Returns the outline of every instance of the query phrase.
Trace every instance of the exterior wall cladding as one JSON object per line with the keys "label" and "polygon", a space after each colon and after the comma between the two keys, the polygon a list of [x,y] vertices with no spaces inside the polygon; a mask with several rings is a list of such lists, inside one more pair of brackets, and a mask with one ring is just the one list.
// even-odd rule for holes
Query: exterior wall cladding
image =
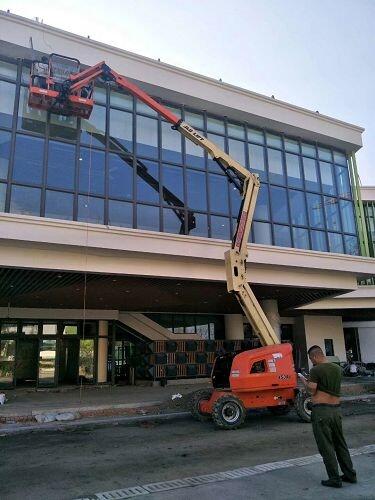
{"label": "exterior wall cladding", "polygon": [[[95,92],[96,105],[89,121],[53,115],[27,107],[29,72],[29,61],[3,59],[0,63],[0,211],[54,218],[223,239],[230,239],[234,232],[240,200],[238,193],[213,161],[206,157],[201,149],[187,141],[144,104],[123,93],[98,86]],[[235,123],[222,116],[213,116],[199,109],[189,109],[177,103],[165,103],[172,110],[260,177],[261,187],[250,238],[252,242],[280,246],[359,255],[358,241],[348,166],[344,152],[319,144],[306,142],[243,123]],[[190,222],[193,214],[195,218],[195,228]]]}

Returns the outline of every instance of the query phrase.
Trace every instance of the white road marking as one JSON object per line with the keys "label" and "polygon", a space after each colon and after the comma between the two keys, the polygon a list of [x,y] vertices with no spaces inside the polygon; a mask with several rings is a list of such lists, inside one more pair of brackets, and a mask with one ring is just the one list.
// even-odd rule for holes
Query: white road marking
{"label": "white road marking", "polygon": [[[314,455],[257,465],[252,467],[245,467],[228,471],[198,476],[137,486],[99,493],[75,500],[119,500],[133,498],[159,492],[184,488],[204,484],[229,480],[260,474],[263,474],[274,470],[295,467],[299,467],[315,463],[320,463],[322,460],[320,454]],[[351,457],[371,453],[375,453],[375,444],[373,444],[350,450]]]}

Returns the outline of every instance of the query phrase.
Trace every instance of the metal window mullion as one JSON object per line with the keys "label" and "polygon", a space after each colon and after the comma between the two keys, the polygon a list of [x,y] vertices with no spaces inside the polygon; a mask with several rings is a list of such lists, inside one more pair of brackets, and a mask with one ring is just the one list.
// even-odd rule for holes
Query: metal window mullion
{"label": "metal window mullion", "polygon": [[46,192],[47,180],[47,173],[48,161],[49,147],[50,121],[51,113],[47,112],[46,115],[46,130],[44,138],[43,164],[42,167],[42,182],[41,191],[40,214],[41,217],[45,217]]}
{"label": "metal window mullion", "polygon": [[159,113],[157,116],[157,137],[158,157],[156,162],[158,166],[158,173],[159,195],[159,200],[158,204],[159,208],[159,231],[163,232],[164,230],[163,210],[162,205],[162,199],[163,201],[162,192],[162,146],[163,146],[162,139],[162,128],[161,117]]}
{"label": "metal window mullion", "polygon": [[110,125],[110,90],[109,85],[106,85],[106,109],[105,136],[105,145],[104,168],[104,224],[109,226],[109,147]]}
{"label": "metal window mullion", "polygon": [[136,99],[134,96],[132,100],[133,105],[132,114],[132,143],[133,153],[132,157],[133,169],[133,202],[132,200],[133,208],[133,228],[137,228],[137,141],[137,136],[136,129],[137,123],[136,116]]}
{"label": "metal window mullion", "polygon": [[81,123],[82,119],[77,117],[77,135],[75,147],[75,170],[74,189],[73,212],[73,220],[78,221],[78,204],[79,182],[80,168],[80,164],[79,160],[81,152],[81,146],[80,142],[81,136]]}

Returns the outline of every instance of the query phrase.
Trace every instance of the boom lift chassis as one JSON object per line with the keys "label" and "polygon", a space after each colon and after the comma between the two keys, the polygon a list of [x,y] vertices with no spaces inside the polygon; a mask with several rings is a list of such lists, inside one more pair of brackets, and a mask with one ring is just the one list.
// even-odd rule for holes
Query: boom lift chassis
{"label": "boom lift chassis", "polygon": [[[230,373],[227,377],[227,384],[232,388],[217,388],[212,392],[192,399],[192,415],[199,416],[220,414],[220,418],[215,421],[221,428],[237,428],[246,409],[256,406],[255,390],[270,391],[261,406],[275,407],[280,410],[289,408],[294,399],[306,410],[304,420],[309,420],[308,410],[300,392],[296,389],[297,379],[291,354],[291,345],[286,351],[276,344],[280,342],[250,287],[248,283],[246,265],[248,239],[260,184],[258,177],[249,171],[188,124],[180,119],[168,109],[150,96],[136,85],[109,67],[104,61],[82,71],[68,75],[66,79],[54,87],[54,57],[63,61],[63,57],[51,53],[45,89],[35,85],[35,75],[31,74],[29,93],[29,105],[41,109],[46,109],[53,113],[80,116],[88,119],[93,107],[92,90],[97,79],[114,84],[130,93],[158,113],[171,124],[173,129],[178,131],[189,140],[204,149],[221,168],[229,180],[240,192],[242,199],[235,232],[230,249],[225,252],[226,277],[228,292],[235,295],[255,333],[265,347],[249,351],[249,360],[243,361],[244,352],[236,356],[238,366],[246,365],[239,370],[233,370],[235,363],[229,366]],[[284,358],[283,374],[278,375],[278,369],[271,369],[278,380],[284,380],[284,384],[274,383],[268,378],[268,385],[263,383],[258,387],[244,387],[235,383],[235,378],[250,374],[248,363],[259,353],[267,359],[270,355],[274,362],[271,366],[276,366],[278,359]],[[230,401],[225,400],[218,407],[218,401],[230,397]],[[252,393],[253,398],[246,398],[246,393]],[[257,377],[267,375],[259,372]],[[233,418],[239,412],[240,418]]]}

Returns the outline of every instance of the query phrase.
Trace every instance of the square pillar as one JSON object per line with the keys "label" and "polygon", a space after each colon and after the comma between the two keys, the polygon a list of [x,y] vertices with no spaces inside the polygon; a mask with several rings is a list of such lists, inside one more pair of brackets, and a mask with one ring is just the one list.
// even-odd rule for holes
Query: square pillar
{"label": "square pillar", "polygon": [[244,335],[243,314],[225,314],[225,336],[226,340],[244,340]]}
{"label": "square pillar", "polygon": [[98,353],[97,372],[97,383],[103,383],[107,382],[107,371],[108,349],[108,321],[100,320],[99,323]]}

